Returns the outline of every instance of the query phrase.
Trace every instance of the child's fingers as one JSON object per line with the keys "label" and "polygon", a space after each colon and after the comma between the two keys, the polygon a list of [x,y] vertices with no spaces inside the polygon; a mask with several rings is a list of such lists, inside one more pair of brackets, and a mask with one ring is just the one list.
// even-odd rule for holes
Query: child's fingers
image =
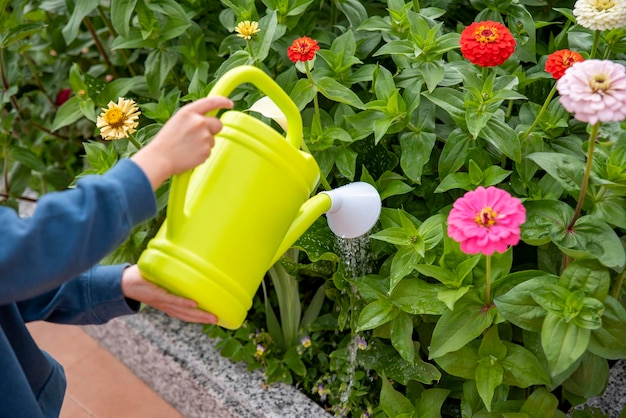
{"label": "child's fingers", "polygon": [[205,114],[212,110],[223,108],[233,108],[233,102],[226,97],[220,96],[211,96],[213,97],[208,97],[197,100],[184,106],[184,110],[200,114]]}

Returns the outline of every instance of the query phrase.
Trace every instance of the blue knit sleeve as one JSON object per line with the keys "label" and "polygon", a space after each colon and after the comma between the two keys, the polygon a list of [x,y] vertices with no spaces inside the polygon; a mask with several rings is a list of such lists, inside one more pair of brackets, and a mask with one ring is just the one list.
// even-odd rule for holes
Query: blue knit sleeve
{"label": "blue knit sleeve", "polygon": [[102,258],[125,240],[133,227],[157,213],[155,197],[147,178],[141,169],[131,160],[125,159],[120,161],[104,175],[84,177],[78,181],[76,188],[44,195],[38,202],[32,218],[21,218],[11,209],[0,206],[0,304],[22,301],[53,290],[97,264]]}
{"label": "blue knit sleeve", "polygon": [[121,287],[121,277],[123,270],[129,265],[119,265],[103,266],[97,265],[56,289],[17,304],[21,314],[25,322],[39,320],[67,324],[102,324],[116,317],[136,313],[139,307],[139,303],[135,301],[127,301],[123,294]]}

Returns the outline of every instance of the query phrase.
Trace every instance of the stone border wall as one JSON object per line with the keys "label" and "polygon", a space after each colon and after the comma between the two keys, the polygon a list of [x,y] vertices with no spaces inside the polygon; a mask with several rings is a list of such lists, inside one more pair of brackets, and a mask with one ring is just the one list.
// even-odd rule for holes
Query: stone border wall
{"label": "stone border wall", "polygon": [[149,386],[187,418],[234,418],[331,417],[322,408],[292,386],[279,383],[264,388],[262,374],[257,370],[250,372],[243,363],[235,363],[221,356],[215,348],[216,341],[208,337],[199,325],[183,323],[152,309],[147,309],[139,314],[117,318],[104,325],[86,325],[82,328],[128,367]]}

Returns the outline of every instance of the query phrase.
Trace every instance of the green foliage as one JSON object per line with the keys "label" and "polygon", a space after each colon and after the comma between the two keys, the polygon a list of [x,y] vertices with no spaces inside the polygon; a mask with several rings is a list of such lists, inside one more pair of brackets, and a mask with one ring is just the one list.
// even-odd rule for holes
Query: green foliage
{"label": "green foliage", "polygon": [[[363,256],[345,248],[353,243],[335,239],[322,217],[270,271],[243,327],[233,332],[208,326],[223,355],[263,370],[268,383],[282,380],[296,385],[335,415],[359,417],[564,417],[567,410],[604,391],[609,360],[626,359],[626,317],[622,288],[626,258],[626,139],[624,121],[589,127],[573,118],[553,95],[554,80],[544,71],[545,55],[566,48],[616,61],[626,61],[623,28],[596,34],[578,25],[569,4],[554,8],[543,2],[417,0],[221,0],[114,0],[106,1],[7,1],[0,11],[0,76],[2,81],[0,139],[0,202],[13,207],[32,189],[39,194],[68,187],[82,175],[102,173],[150,140],[182,104],[207,95],[215,81],[231,68],[245,64],[261,67],[288,93],[303,114],[305,143],[320,166],[324,182],[332,187],[359,180],[375,185],[383,200],[381,219],[369,237],[357,243]],[[519,245],[490,258],[462,253],[458,243],[447,236],[446,216],[457,197],[480,186],[497,186],[522,199],[527,214]],[[468,62],[459,51],[460,32],[469,22],[489,19],[505,23],[517,41],[514,55],[499,67],[481,68]],[[137,133],[130,139],[103,142],[94,123],[103,108],[120,97],[136,100],[142,112]],[[164,219],[168,184],[157,191],[160,216],[136,229],[129,239],[107,261],[135,261]],[[293,64],[286,50],[293,40],[305,35],[317,40],[321,48],[311,62]],[[247,110],[261,95],[245,84],[231,94],[238,110]],[[233,31],[242,20],[258,21],[260,30],[247,41]],[[602,416],[590,407],[574,412],[575,417]]]}

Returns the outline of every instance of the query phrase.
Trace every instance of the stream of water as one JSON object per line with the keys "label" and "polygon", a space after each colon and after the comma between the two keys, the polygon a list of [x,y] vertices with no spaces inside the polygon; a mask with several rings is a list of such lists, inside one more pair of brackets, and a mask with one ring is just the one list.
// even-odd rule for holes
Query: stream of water
{"label": "stream of water", "polygon": [[[337,238],[337,251],[344,266],[345,277],[352,282],[360,277],[364,276],[371,273],[372,267],[370,241],[369,234],[361,237],[351,239]],[[344,391],[340,394],[340,400],[341,404],[337,410],[338,416],[344,416],[348,413],[347,404],[352,393],[357,364],[356,358],[358,349],[363,346],[364,341],[359,334],[353,331],[352,337],[347,347],[348,353],[348,377]],[[358,298],[358,291],[355,285],[351,284],[350,291],[355,298]]]}

